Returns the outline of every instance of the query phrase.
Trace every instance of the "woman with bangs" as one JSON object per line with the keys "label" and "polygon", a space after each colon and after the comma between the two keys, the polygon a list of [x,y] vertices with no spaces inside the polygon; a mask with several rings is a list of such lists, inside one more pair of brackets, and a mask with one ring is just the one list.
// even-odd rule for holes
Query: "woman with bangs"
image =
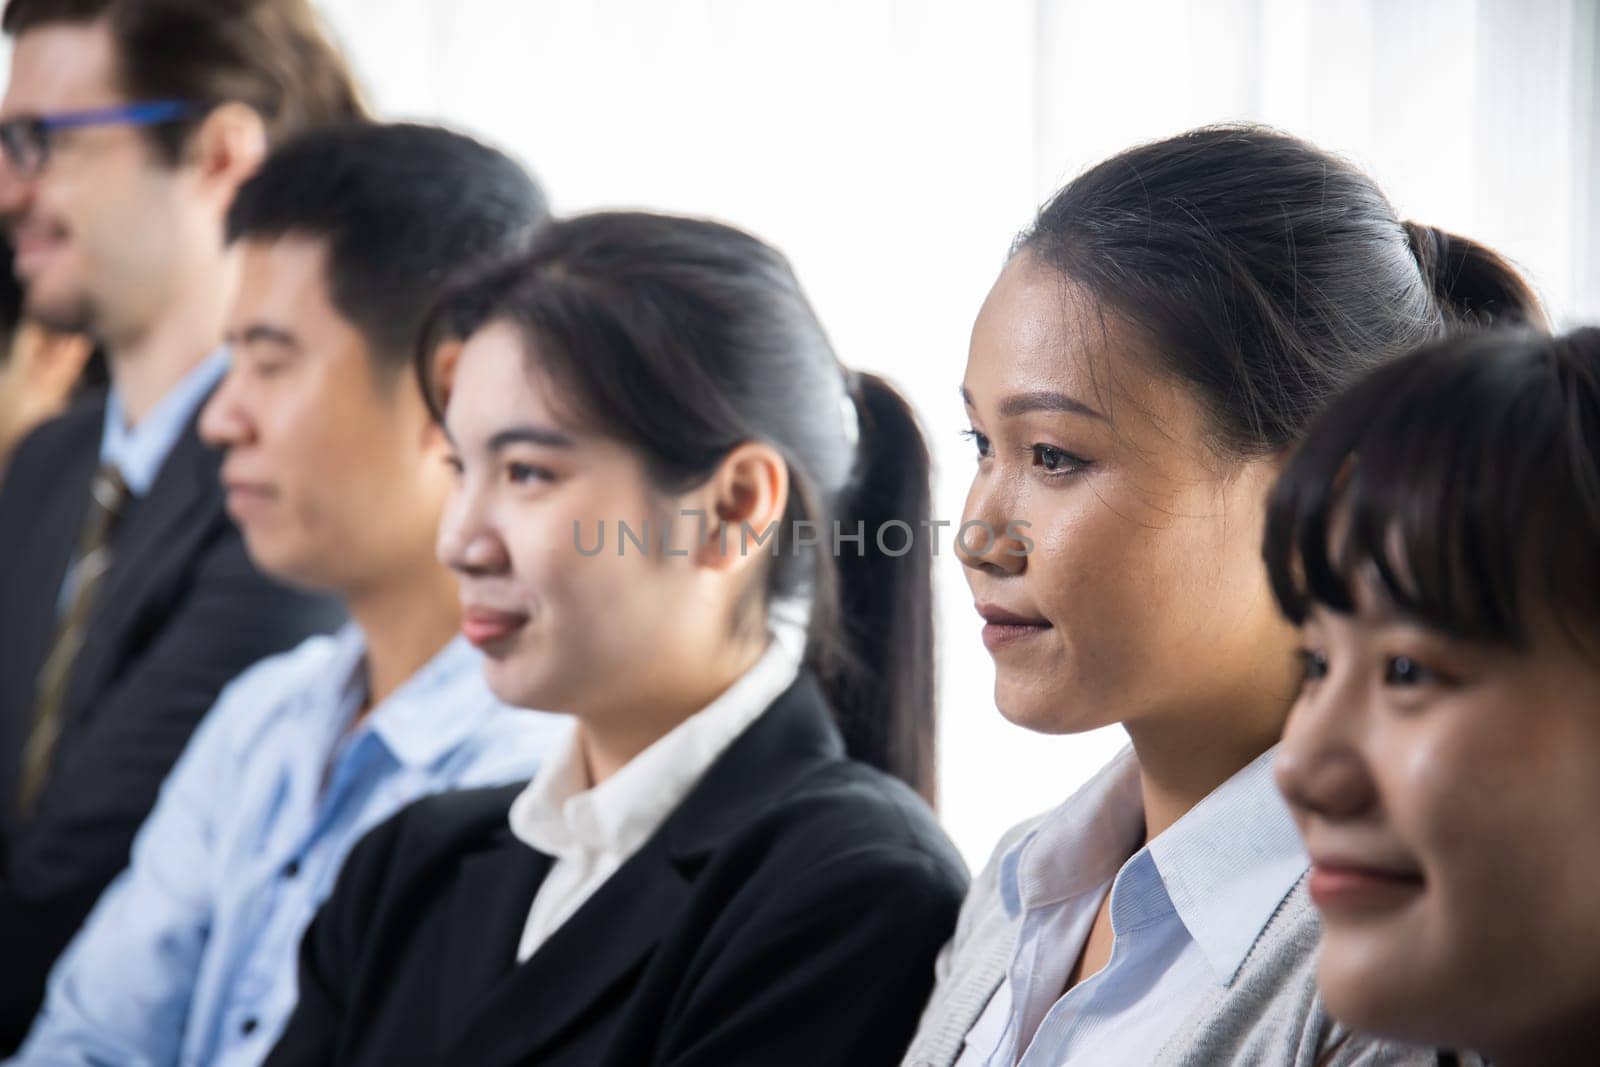
{"label": "woman with bangs", "polygon": [[1455,339],[1378,370],[1320,417],[1274,489],[1265,552],[1279,603],[1301,630],[1306,680],[1282,744],[1276,772],[1311,855],[1309,892],[1323,920],[1318,982],[1330,1010],[1349,1026],[1407,1041],[1473,1049],[1502,1067],[1592,1064],[1600,1051],[1600,621],[1600,328],[1556,338],[1514,335]]}
{"label": "woman with bangs", "polygon": [[1022,537],[968,538],[959,547],[996,670],[995,701],[1008,720],[1046,734],[1075,733],[1118,723],[1132,744],[1058,809],[1007,834],[970,894],[907,1063],[919,1067],[1060,1067],[1064,1065],[1432,1063],[1433,1053],[1353,1035],[1321,1009],[1312,973],[1318,924],[1304,884],[1309,861],[1271,775],[1274,752],[1301,679],[1294,631],[1277,612],[1260,558],[1267,491],[1312,417],[1362,374],[1452,330],[1541,314],[1527,286],[1501,258],[1476,243],[1400,219],[1372,180],[1345,161],[1296,138],[1258,127],[1224,125],[1123,151],[1066,184],[1022,235],[976,319],[963,383],[976,465],[963,519]]}

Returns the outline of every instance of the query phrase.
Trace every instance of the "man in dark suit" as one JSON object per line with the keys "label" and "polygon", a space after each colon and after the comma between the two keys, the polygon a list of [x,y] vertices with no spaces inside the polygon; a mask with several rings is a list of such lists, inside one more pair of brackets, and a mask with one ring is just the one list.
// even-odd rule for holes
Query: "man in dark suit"
{"label": "man in dark suit", "polygon": [[227,366],[220,344],[235,272],[222,241],[223,218],[236,188],[255,170],[272,140],[297,128],[362,118],[363,110],[343,62],[322,34],[307,0],[9,0],[2,26],[15,40],[9,84],[0,107],[0,208],[12,236],[30,315],[47,326],[91,335],[107,352],[112,389],[41,428],[19,446],[0,492],[0,1002],[0,1050],[14,1048],[38,1004],[48,969],[107,883],[127,862],[130,842],[192,730],[226,682],[256,660],[338,623],[331,603],[273,584],[256,571],[223,508],[217,456],[200,443],[194,419]]}

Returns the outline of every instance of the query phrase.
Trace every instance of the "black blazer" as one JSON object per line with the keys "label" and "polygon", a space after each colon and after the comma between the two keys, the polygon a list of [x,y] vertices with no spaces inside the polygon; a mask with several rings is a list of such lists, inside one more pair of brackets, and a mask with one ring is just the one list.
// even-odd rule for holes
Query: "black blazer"
{"label": "black blazer", "polygon": [[268,1064],[336,1064],[567,1065],[574,1067],[897,1064],[934,982],[934,957],[953,929],[966,883],[965,869],[923,802],[901,784],[846,757],[818,685],[805,674],[720,757],[662,828],[522,965],[514,956],[534,897],[552,862],[512,836],[507,811],[520,786],[425,798],[372,832],[349,857],[332,896],[308,931],[302,946],[298,1007]]}
{"label": "black blazer", "polygon": [[175,445],[148,494],[132,503],[116,535],[114,559],[102,585],[90,631],[73,667],[52,771],[30,818],[16,807],[21,759],[32,716],[37,677],[54,633],[59,592],[88,506],[90,482],[98,462],[105,401],[97,396],[41,427],[19,445],[0,489],[0,947],[0,1052],[18,1045],[37,1008],[49,968],[112,877],[126,865],[132,838],[153,805],[159,785],[224,684],[259,659],[337,624],[340,614],[331,602],[285,589],[257,573],[223,508],[218,455],[201,444],[193,421]]}

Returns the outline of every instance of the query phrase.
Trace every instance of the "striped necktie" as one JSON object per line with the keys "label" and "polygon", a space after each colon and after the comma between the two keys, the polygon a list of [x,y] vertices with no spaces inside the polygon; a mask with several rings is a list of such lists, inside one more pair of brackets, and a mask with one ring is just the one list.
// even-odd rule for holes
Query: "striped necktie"
{"label": "striped necktie", "polygon": [[74,663],[83,645],[100,586],[111,562],[111,537],[131,495],[117,468],[106,464],[97,471],[91,487],[91,502],[80,533],[77,556],[67,579],[71,602],[58,620],[55,635],[38,678],[32,723],[24,750],[19,793],[20,809],[30,814],[48,775],[62,726],[65,699]]}

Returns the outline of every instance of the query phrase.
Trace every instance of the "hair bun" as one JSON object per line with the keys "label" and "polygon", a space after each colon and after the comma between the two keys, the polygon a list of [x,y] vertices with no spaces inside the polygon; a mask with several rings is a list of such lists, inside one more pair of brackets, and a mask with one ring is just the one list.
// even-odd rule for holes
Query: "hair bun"
{"label": "hair bun", "polygon": [[1414,258],[1449,327],[1523,324],[1546,330],[1549,325],[1541,304],[1528,282],[1510,262],[1479,242],[1427,225],[1408,220],[1402,222]]}

